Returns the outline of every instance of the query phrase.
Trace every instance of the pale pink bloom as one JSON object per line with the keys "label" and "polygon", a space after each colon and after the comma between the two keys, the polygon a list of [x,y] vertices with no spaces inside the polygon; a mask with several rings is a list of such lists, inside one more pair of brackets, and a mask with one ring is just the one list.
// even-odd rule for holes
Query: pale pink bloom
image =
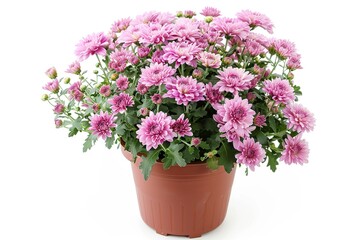
{"label": "pale pink bloom", "polygon": [[149,112],[148,108],[143,107],[142,109],[141,107],[139,111],[140,115],[145,116],[147,116]]}
{"label": "pale pink bloom", "polygon": [[62,126],[63,122],[63,121],[59,119],[55,119],[54,121],[56,128],[60,128]]}
{"label": "pale pink bloom", "polygon": [[196,147],[200,145],[201,141],[201,139],[197,137],[193,137],[191,141],[191,144]]}
{"label": "pale pink bloom", "polygon": [[138,24],[140,25],[133,25],[129,26],[126,30],[122,31],[119,36],[117,41],[120,43],[123,43],[123,47],[125,48],[130,46],[132,44],[138,42],[141,36],[141,31],[144,26],[147,26],[143,24]]}
{"label": "pale pink bloom", "polygon": [[256,41],[252,40],[247,40],[245,43],[245,53],[249,53],[252,56],[257,56],[264,52],[265,49],[261,44]]}
{"label": "pale pink bloom", "polygon": [[139,39],[140,43],[145,45],[146,46],[153,44],[160,44],[165,43],[169,40],[172,40],[173,38],[171,34],[172,32],[172,25],[162,25],[158,23],[150,23],[152,24],[144,25],[141,29],[141,35]]}
{"label": "pale pink bloom", "polygon": [[154,86],[158,86],[172,79],[174,74],[175,74],[176,70],[172,68],[165,64],[159,63],[155,63],[153,64],[152,64],[148,67],[141,69],[141,73],[140,77],[139,82],[149,87]]}
{"label": "pale pink bloom", "polygon": [[132,26],[135,26],[141,24],[157,23],[157,20],[158,16],[162,13],[154,11],[149,11],[151,12],[146,12],[140,15],[136,16],[136,17],[131,23]]}
{"label": "pale pink bloom", "polygon": [[90,119],[90,125],[89,129],[95,136],[100,137],[105,140],[107,137],[111,137],[112,133],[110,129],[116,127],[116,124],[114,122],[117,118],[112,115],[110,115],[106,112],[102,112],[99,114],[93,115]]}
{"label": "pale pink bloom", "polygon": [[192,77],[196,78],[197,79],[201,79],[203,75],[203,70],[201,69],[197,69],[199,68],[193,70]]}
{"label": "pale pink bloom", "polygon": [[218,17],[213,20],[212,25],[215,30],[226,36],[232,36],[237,37],[241,39],[246,39],[246,38],[250,32],[250,27],[245,23],[239,20],[232,18]]}
{"label": "pale pink bloom", "polygon": [[267,126],[266,121],[266,117],[265,115],[261,115],[259,112],[254,118],[254,125],[261,128],[264,126]]}
{"label": "pale pink bloom", "polygon": [[141,83],[140,82],[137,86],[136,90],[141,94],[143,95],[143,94],[147,93],[147,92],[149,88],[149,87]]}
{"label": "pale pink bloom", "polygon": [[220,11],[218,9],[211,7],[205,7],[200,14],[206,17],[208,16],[212,17],[216,17],[220,16]]}
{"label": "pale pink bloom", "polygon": [[163,59],[164,51],[162,50],[156,50],[152,55],[151,61],[154,63],[164,63],[165,65],[166,61]]}
{"label": "pale pink bloom", "polygon": [[179,136],[181,137],[188,136],[193,136],[193,134],[191,131],[191,126],[189,122],[189,119],[184,119],[184,114],[181,114],[178,119],[171,124],[171,127],[174,132]]}
{"label": "pale pink bloom", "polygon": [[117,96],[115,96],[107,102],[110,104],[111,104],[111,108],[114,114],[120,113],[124,113],[127,109],[127,107],[133,106],[134,102],[131,96],[125,93],[121,93]]}
{"label": "pale pink bloom", "polygon": [[164,97],[173,98],[176,100],[177,104],[181,105],[182,104],[186,106],[191,102],[195,102],[199,101],[204,100],[205,89],[204,84],[191,77],[179,77],[175,78],[174,78],[166,83],[166,88],[168,91],[164,96]]}
{"label": "pale pink bloom", "polygon": [[254,128],[250,126],[253,124],[253,120],[255,113],[251,108],[252,105],[248,103],[248,99],[243,99],[237,95],[235,95],[234,99],[225,99],[225,103],[222,105],[218,104],[213,106],[217,112],[214,116],[214,120],[219,123],[219,131],[224,133],[229,132],[234,132],[240,137],[246,137]]}
{"label": "pale pink bloom", "polygon": [[296,53],[292,54],[288,59],[286,65],[288,69],[293,70],[299,69],[303,68],[301,66],[301,55]]}
{"label": "pale pink bloom", "polygon": [[57,76],[57,72],[55,67],[52,67],[48,69],[45,73],[50,79],[55,79]]}
{"label": "pale pink bloom", "polygon": [[224,71],[218,71],[219,75],[216,76],[220,81],[216,83],[214,87],[218,89],[219,89],[220,92],[230,92],[234,94],[236,94],[240,91],[246,90],[250,88],[249,87],[251,81],[254,77],[254,76],[248,73],[243,69],[241,68],[237,68],[229,67],[222,70]]}
{"label": "pale pink bloom", "polygon": [[78,81],[74,83],[69,87],[68,91],[67,91],[70,96],[70,99],[75,99],[77,101],[81,101],[83,98],[83,94],[81,90],[80,91],[81,83],[82,82]]}
{"label": "pale pink bloom", "polygon": [[176,17],[174,14],[167,12],[163,12],[159,13],[154,21],[157,23],[158,23],[162,25],[169,25],[173,23],[175,21]]}
{"label": "pale pink bloom", "polygon": [[253,171],[255,170],[255,166],[260,166],[261,161],[265,158],[265,151],[262,147],[258,142],[255,142],[253,138],[250,138],[246,139],[242,142],[237,150],[241,152],[235,155],[238,164],[243,164],[248,167]]}
{"label": "pale pink bloom", "polygon": [[208,52],[202,52],[198,55],[200,56],[199,60],[205,67],[214,68],[219,68],[221,64],[221,55]]}
{"label": "pale pink bloom", "polygon": [[130,24],[131,20],[131,18],[125,18],[121,19],[113,23],[112,28],[111,26],[111,31],[114,33],[118,33],[122,32],[122,31],[127,29]]}
{"label": "pale pink bloom", "polygon": [[151,100],[152,100],[154,104],[161,104],[162,102],[162,98],[161,94],[153,94],[155,95],[151,96]]}
{"label": "pale pink bloom", "polygon": [[250,25],[249,26],[253,28],[258,26],[264,29],[270,33],[273,33],[273,25],[271,21],[266,15],[248,10],[244,10],[239,13],[237,13],[237,18],[244,22],[245,22]]}
{"label": "pale pink bloom", "polygon": [[193,11],[191,10],[185,10],[184,13],[184,17],[187,18],[191,18],[197,14]]}
{"label": "pale pink bloom", "polygon": [[294,100],[295,96],[293,90],[288,81],[289,80],[283,80],[279,78],[277,78],[273,80],[268,80],[264,81],[264,86],[263,90],[271,96],[274,101],[278,104],[282,103],[286,104]]}
{"label": "pale pink bloom", "polygon": [[306,132],[312,131],[315,125],[315,119],[312,113],[307,109],[301,105],[299,104],[293,103],[295,104],[287,105],[283,111],[284,116],[288,119],[288,123],[287,127],[294,130],[295,131],[299,132],[308,131]]}
{"label": "pale pink bloom", "polygon": [[165,60],[170,64],[175,62],[175,66],[176,68],[185,63],[195,68],[197,64],[196,59],[197,54],[202,50],[194,43],[190,44],[183,42],[171,42],[163,48],[165,54],[161,57]]}
{"label": "pale pink bloom", "polygon": [[180,18],[178,19],[177,19],[173,27],[173,29],[172,33],[174,37],[174,39],[176,39],[179,41],[185,41],[196,42],[196,40],[200,38],[202,35],[199,29],[199,24],[195,21],[193,19],[185,18]]}
{"label": "pale pink bloom", "polygon": [[59,90],[59,81],[56,79],[54,80],[50,82],[49,82],[44,86],[43,87],[44,90],[47,90],[53,93],[57,93]]}
{"label": "pale pink bloom", "polygon": [[147,56],[148,56],[148,55],[150,52],[150,48],[148,47],[141,47],[137,49],[138,56],[141,58],[143,58]]}
{"label": "pale pink bloom", "polygon": [[132,55],[132,53],[126,50],[122,49],[120,50],[116,49],[115,51],[110,54],[110,60],[108,65],[110,69],[112,69],[118,72],[122,72],[124,71],[126,67],[128,62]]}
{"label": "pale pink bloom", "polygon": [[291,56],[296,53],[295,45],[294,43],[287,40],[279,39],[271,39],[268,44],[269,46],[269,51],[274,50],[277,54],[279,56],[282,58],[287,58]]}
{"label": "pale pink bloom", "polygon": [[107,55],[106,54],[106,49],[109,44],[109,40],[105,34],[101,32],[102,33],[94,33],[87,36],[80,41],[76,46],[75,54],[79,57],[79,61],[82,61],[86,59],[91,55],[95,55],[95,54],[103,56]]}
{"label": "pale pink bloom", "polygon": [[142,144],[146,146],[146,150],[148,151],[152,148],[156,149],[159,145],[164,143],[165,141],[172,142],[174,137],[176,137],[176,135],[171,128],[171,125],[173,121],[170,116],[163,112],[159,112],[155,114],[151,111],[149,116],[143,119],[142,120],[141,124],[136,125],[139,129],[136,131],[137,137]]}
{"label": "pale pink bloom", "polygon": [[213,87],[212,83],[210,82],[206,85],[205,89],[205,93],[206,99],[209,103],[213,105],[218,103],[223,100],[223,96],[219,90],[219,89]]}
{"label": "pale pink bloom", "polygon": [[57,103],[54,108],[53,111],[57,114],[59,114],[63,113],[65,108],[63,104],[59,103]]}
{"label": "pale pink bloom", "polygon": [[111,92],[111,89],[109,85],[104,85],[100,88],[99,92],[102,96],[106,97],[110,96]]}
{"label": "pale pink bloom", "polygon": [[78,61],[77,61],[73,62],[73,63],[69,65],[68,69],[65,71],[68,73],[70,73],[78,75],[81,73],[81,69],[80,64]]}
{"label": "pale pink bloom", "polygon": [[288,135],[283,144],[284,145],[284,149],[280,158],[280,160],[284,161],[287,164],[298,164],[303,165],[304,163],[308,163],[308,160],[309,150],[307,142],[305,140],[301,139],[301,135],[298,135],[294,137],[292,137]]}
{"label": "pale pink bloom", "polygon": [[123,76],[120,75],[116,81],[116,84],[119,89],[123,91],[127,89],[129,85],[129,82],[127,77]]}

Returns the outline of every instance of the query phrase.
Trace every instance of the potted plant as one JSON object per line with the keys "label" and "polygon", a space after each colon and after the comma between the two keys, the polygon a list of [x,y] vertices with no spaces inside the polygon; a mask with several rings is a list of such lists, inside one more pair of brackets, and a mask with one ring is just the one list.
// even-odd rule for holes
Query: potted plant
{"label": "potted plant", "polygon": [[[131,161],[138,197],[141,214],[145,222],[161,234],[184,235],[196,237],[217,227],[224,220],[236,166],[240,166],[247,174],[264,164],[275,172],[280,161],[286,164],[303,164],[308,162],[308,146],[301,134],[313,130],[315,119],[305,107],[297,103],[301,91],[294,78],[294,71],[301,68],[300,56],[296,51],[294,43],[287,40],[266,37],[263,33],[272,33],[273,25],[269,18],[262,14],[247,10],[241,11],[233,18],[222,17],[218,9],[206,6],[197,19],[193,11],[170,13],[148,12],[133,18],[124,18],[114,23],[108,33],[93,33],[82,39],[76,46],[77,60],[70,65],[63,77],[59,77],[54,66],[45,72],[51,80],[43,88],[48,91],[42,98],[53,106],[56,127],[68,128],[70,138],[80,132],[87,134],[83,149],[85,153],[101,138],[109,149],[114,145],[121,148],[125,156]],[[85,70],[82,62],[91,57],[98,61],[91,72]]]}

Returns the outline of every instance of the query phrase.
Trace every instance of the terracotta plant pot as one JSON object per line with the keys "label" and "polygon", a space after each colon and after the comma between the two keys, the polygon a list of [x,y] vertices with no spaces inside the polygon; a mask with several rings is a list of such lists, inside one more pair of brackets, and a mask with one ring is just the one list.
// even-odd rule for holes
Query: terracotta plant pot
{"label": "terracotta plant pot", "polygon": [[[166,235],[187,236],[191,238],[197,237],[218,227],[224,220],[226,214],[236,167],[229,175],[222,166],[217,170],[211,170],[207,168],[206,163],[200,163],[190,164],[185,167],[172,166],[169,170],[164,170],[161,162],[157,162],[153,167],[149,179],[145,181],[141,172],[139,165],[142,160],[139,156],[135,164],[131,162],[133,174],[136,187],[140,213],[145,223],[155,230],[158,234]],[[123,153],[126,158],[131,161],[131,154],[122,148]]]}

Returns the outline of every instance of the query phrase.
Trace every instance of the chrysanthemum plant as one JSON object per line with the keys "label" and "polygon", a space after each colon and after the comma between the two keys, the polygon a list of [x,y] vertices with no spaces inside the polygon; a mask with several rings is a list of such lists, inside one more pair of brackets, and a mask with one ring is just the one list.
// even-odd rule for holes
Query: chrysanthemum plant
{"label": "chrysanthemum plant", "polygon": [[[224,168],[228,173],[237,164],[245,169],[246,173],[265,163],[272,171],[276,170],[280,160],[287,164],[302,164],[308,161],[308,145],[302,138],[302,133],[314,129],[314,117],[306,108],[296,102],[301,94],[300,88],[294,80],[294,71],[301,68],[300,57],[293,43],[287,40],[266,37],[262,32],[272,34],[273,24],[265,15],[247,10],[239,12],[235,18],[222,17],[217,9],[208,7],[201,12],[201,17],[196,20],[194,11],[179,12],[175,15],[169,13],[149,12],[132,19],[125,18],[115,22],[108,34],[100,33],[91,34],[80,41],[76,46],[75,52],[78,58],[67,70],[68,76],[58,78],[56,68],[51,68],[46,72],[51,81],[43,87],[50,92],[43,96],[43,100],[48,101],[53,107],[56,127],[63,127],[69,129],[69,138],[82,131],[88,135],[82,148],[84,152],[91,148],[100,137],[108,148],[122,145],[133,154],[134,161],[139,154],[142,160],[140,166],[146,180],[149,176],[153,165],[157,160],[162,162],[165,170],[176,164],[184,168],[187,164],[200,161],[206,162],[210,169]],[[97,63],[90,73],[82,68],[80,63],[90,57],[97,58]]]}

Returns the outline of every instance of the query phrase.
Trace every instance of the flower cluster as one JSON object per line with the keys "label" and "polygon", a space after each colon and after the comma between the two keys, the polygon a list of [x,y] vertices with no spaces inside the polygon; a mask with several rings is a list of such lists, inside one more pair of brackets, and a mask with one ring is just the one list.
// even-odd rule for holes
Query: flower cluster
{"label": "flower cluster", "polygon": [[[207,7],[202,10],[198,19],[193,11],[180,11],[176,14],[156,12],[148,12],[133,19],[125,18],[116,21],[107,33],[101,32],[88,35],[76,45],[75,53],[77,58],[65,72],[69,75],[60,78],[54,66],[45,72],[51,80],[42,87],[48,92],[41,98],[52,104],[55,117],[55,126],[69,128],[69,137],[83,131],[88,134],[84,144],[84,151],[90,149],[98,138],[104,139],[107,147],[121,144],[135,156],[141,155],[144,162],[140,165],[146,179],[149,175],[152,164],[159,159],[164,162],[164,168],[177,164],[183,166],[195,161],[207,161],[213,170],[221,165],[229,172],[236,163],[253,171],[264,162],[274,172],[280,160],[287,164],[302,164],[308,162],[309,147],[302,134],[313,130],[315,123],[314,115],[297,102],[301,91],[294,79],[294,71],[301,68],[300,55],[291,41],[269,37],[263,34],[273,34],[273,25],[270,19],[263,14],[247,10],[238,12],[234,18],[224,17],[218,9]],[[82,69],[81,63],[90,57],[95,57],[98,61],[92,72]]]}

